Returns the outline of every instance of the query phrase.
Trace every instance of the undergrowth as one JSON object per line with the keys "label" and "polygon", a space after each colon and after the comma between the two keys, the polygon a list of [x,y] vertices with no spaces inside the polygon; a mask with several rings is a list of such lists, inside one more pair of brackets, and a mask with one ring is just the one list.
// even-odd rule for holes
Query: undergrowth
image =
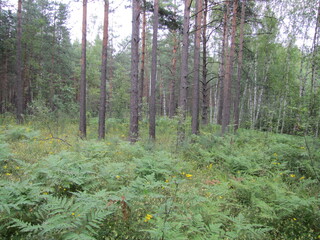
{"label": "undergrowth", "polygon": [[62,125],[47,120],[45,124],[33,120],[19,126],[9,119],[1,119],[0,136],[0,239],[28,240],[35,239],[78,239],[166,239],[170,240],[189,239],[237,240],[264,239],[320,239],[319,183],[320,167],[319,139],[298,137],[245,130],[241,129],[238,134],[220,137],[218,126],[209,126],[201,130],[200,136],[193,136],[178,147],[176,143],[177,120],[164,119],[158,120],[157,142],[148,142],[145,130],[141,129],[141,142],[134,145],[127,142],[128,122],[111,118],[107,122],[107,139],[103,141],[96,141],[96,118],[89,121],[88,140],[81,140],[77,135],[77,123],[65,120]]}

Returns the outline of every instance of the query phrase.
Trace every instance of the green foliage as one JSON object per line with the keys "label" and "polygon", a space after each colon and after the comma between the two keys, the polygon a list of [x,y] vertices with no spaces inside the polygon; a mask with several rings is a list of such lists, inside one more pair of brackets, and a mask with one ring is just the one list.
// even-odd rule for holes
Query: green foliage
{"label": "green foliage", "polygon": [[[200,136],[194,136],[191,143],[186,142],[179,149],[167,147],[169,142],[176,142],[175,136],[169,136],[170,128],[176,129],[177,122],[166,119],[160,121],[159,128],[165,129],[156,143],[147,142],[133,145],[123,140],[123,133],[128,123],[111,118],[108,122],[110,137],[104,141],[100,141],[89,139],[84,141],[72,136],[68,140],[72,147],[52,140],[39,141],[47,136],[47,129],[39,129],[36,141],[26,129],[34,132],[30,126],[17,126],[11,125],[1,128],[0,139],[11,139],[5,144],[1,142],[0,155],[1,168],[0,187],[0,239],[7,239],[135,239],[233,239],[237,240],[258,239],[317,239],[320,234],[317,224],[320,218],[319,183],[314,167],[318,166],[318,141],[299,137],[240,130],[237,136],[228,135],[222,138],[215,133],[220,130],[216,127],[207,127]],[[73,129],[73,126],[66,122],[65,129]],[[15,131],[24,137],[15,137]],[[32,151],[30,157],[28,151]]]}

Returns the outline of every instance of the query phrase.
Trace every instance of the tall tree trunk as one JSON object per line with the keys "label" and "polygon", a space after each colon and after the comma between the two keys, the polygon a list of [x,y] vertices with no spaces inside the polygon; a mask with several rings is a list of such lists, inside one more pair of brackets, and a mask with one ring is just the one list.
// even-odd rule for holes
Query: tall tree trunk
{"label": "tall tree trunk", "polygon": [[140,73],[139,90],[139,114],[140,118],[142,118],[142,114],[143,98],[144,87],[145,77],[145,64],[146,46],[146,5],[146,1],[144,0],[143,2],[142,21],[142,33],[141,40],[142,38],[141,55]]}
{"label": "tall tree trunk", "polygon": [[181,73],[180,85],[179,108],[179,114],[181,114],[181,117],[179,118],[178,131],[178,142],[182,142],[184,140],[185,136],[185,123],[187,107],[187,101],[188,79],[188,59],[189,37],[189,32],[190,16],[190,12],[191,4],[192,0],[185,0],[184,3],[185,4],[184,8],[183,31],[183,38],[181,58],[181,70],[180,75]]}
{"label": "tall tree trunk", "polygon": [[106,97],[107,93],[106,90],[106,86],[107,76],[106,78],[107,70],[107,59],[108,53],[107,49],[108,45],[108,20],[109,4],[109,0],[105,0],[104,5],[104,16],[103,37],[102,53],[101,68],[101,75],[100,92],[100,96],[99,117],[99,126],[98,133],[99,139],[104,139],[105,137],[105,128],[106,108]]}
{"label": "tall tree trunk", "polygon": [[10,90],[8,87],[8,55],[7,50],[4,50],[3,64],[3,70],[0,75],[0,87],[1,85],[0,93],[1,97],[0,98],[0,113],[3,113],[7,111],[7,102],[9,98],[8,98],[10,91]]}
{"label": "tall tree trunk", "polygon": [[21,63],[22,55],[21,50],[22,28],[21,24],[22,20],[22,0],[18,0],[17,24],[17,49],[16,70],[17,74],[16,85],[16,113],[17,121],[21,124],[23,120],[22,116],[23,112],[24,95],[23,97],[23,85],[22,74]]}
{"label": "tall tree trunk", "polygon": [[202,123],[204,124],[208,124],[208,112],[209,104],[210,98],[209,100],[210,94],[209,82],[207,79],[207,33],[206,35],[207,27],[207,20],[208,4],[208,0],[204,0],[203,21],[202,39],[203,43],[203,54],[202,75]]}
{"label": "tall tree trunk", "polygon": [[51,74],[49,78],[49,104],[51,111],[54,111],[54,105],[53,101],[55,93],[54,84],[55,75],[54,77],[55,64],[55,45],[56,35],[55,37],[56,29],[56,25],[55,20],[56,22],[56,16],[54,16],[53,23],[53,34],[52,41],[51,64]]}
{"label": "tall tree trunk", "polygon": [[[177,61],[178,39],[177,41],[177,30],[172,30],[171,33],[172,33],[173,41],[172,59],[171,64],[171,79],[169,87],[169,109],[168,114],[169,112],[169,118],[173,118],[173,117],[175,114],[176,108],[176,104],[175,91],[176,85]],[[177,6],[176,5],[176,0],[174,0],[174,13],[176,13]]]}
{"label": "tall tree trunk", "polygon": [[152,51],[152,56],[151,77],[151,92],[149,108],[149,137],[154,140],[156,135],[155,123],[156,113],[156,88],[157,66],[157,39],[158,33],[159,17],[159,4],[158,0],[154,0],[154,9],[153,30]]}
{"label": "tall tree trunk", "polygon": [[183,115],[183,119],[185,119],[186,115],[187,105],[187,98],[188,80],[187,82],[188,74],[188,59],[189,37],[189,32],[190,16],[191,0],[185,0],[184,16],[183,25],[183,42],[181,60],[181,74],[180,91],[179,106],[181,109]]}
{"label": "tall tree trunk", "polygon": [[79,126],[80,136],[85,138],[86,136],[86,45],[87,25],[87,0],[83,0],[83,11],[82,32],[82,44],[81,65],[81,71],[80,92],[80,124]]}
{"label": "tall tree trunk", "polygon": [[192,134],[199,134],[199,84],[200,78],[199,80],[200,70],[200,52],[201,30],[202,8],[203,3],[201,2],[204,0],[199,0],[197,1],[196,2],[196,10],[195,31],[195,38],[194,43],[195,41],[194,56],[194,80],[193,93],[192,114]]}
{"label": "tall tree trunk", "polygon": [[131,50],[131,86],[130,109],[130,142],[133,143],[138,140],[139,132],[139,105],[138,86],[139,78],[138,80],[139,68],[138,70],[139,64],[139,31],[140,19],[139,21],[140,15],[140,0],[132,0],[132,27]]}
{"label": "tall tree trunk", "polygon": [[231,98],[231,81],[233,73],[233,64],[235,48],[235,39],[237,23],[237,12],[238,0],[234,0],[233,5],[232,29],[231,38],[231,44],[230,51],[227,62],[226,66],[225,79],[224,77],[223,101],[222,122],[222,129],[221,131],[222,135],[225,133],[230,122],[230,118]]}
{"label": "tall tree trunk", "polygon": [[169,117],[171,118],[174,116],[176,108],[175,95],[176,78],[177,52],[178,47],[177,34],[176,30],[173,30],[172,32],[173,38],[173,42],[172,59],[171,68],[172,68],[170,85],[169,86]]}
{"label": "tall tree trunk", "polygon": [[235,91],[234,110],[234,129],[235,133],[238,129],[239,127],[239,111],[240,99],[241,79],[242,70],[243,52],[243,47],[244,33],[245,13],[246,4],[246,0],[243,0],[241,10],[241,16],[240,29],[239,44],[238,63],[238,67],[236,87]]}
{"label": "tall tree trunk", "polygon": [[218,110],[217,123],[221,125],[222,123],[223,104],[224,94],[224,88],[225,68],[225,62],[227,58],[228,52],[228,35],[229,37],[228,30],[228,25],[229,19],[228,21],[229,15],[229,0],[228,0],[224,3],[226,8],[224,12],[223,36],[222,41],[221,54],[221,58],[219,76],[220,87],[219,88],[219,103]]}

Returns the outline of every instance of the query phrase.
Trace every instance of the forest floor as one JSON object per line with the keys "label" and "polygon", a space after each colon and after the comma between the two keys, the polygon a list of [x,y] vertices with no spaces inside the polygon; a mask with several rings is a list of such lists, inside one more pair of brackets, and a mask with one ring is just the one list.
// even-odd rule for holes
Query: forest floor
{"label": "forest floor", "polygon": [[164,118],[157,119],[157,138],[155,142],[149,141],[147,133],[147,122],[142,121],[140,125],[141,140],[135,144],[127,142],[129,125],[127,121],[108,118],[106,140],[97,141],[97,118],[90,119],[88,126],[88,135],[86,140],[78,138],[78,122],[62,118],[54,121],[49,118],[38,120],[31,118],[21,125],[15,124],[14,118],[0,116],[0,239],[144,239],[189,240],[212,239],[276,239],[320,239],[320,184],[320,161],[319,140],[311,137],[295,136],[250,130],[240,129],[236,135],[227,135],[221,138],[219,127],[215,125],[209,125],[203,128],[200,135],[187,137],[185,143],[177,144],[177,121]]}

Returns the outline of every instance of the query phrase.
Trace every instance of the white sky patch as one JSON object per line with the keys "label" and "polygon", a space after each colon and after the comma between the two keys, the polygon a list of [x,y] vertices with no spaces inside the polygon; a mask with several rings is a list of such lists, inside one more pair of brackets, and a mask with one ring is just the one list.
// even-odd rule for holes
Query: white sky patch
{"label": "white sky patch", "polygon": [[[110,2],[109,25],[109,31],[112,32],[115,37],[115,44],[120,42],[131,34],[131,9],[126,7],[127,1],[121,1],[117,0],[119,1]],[[96,2],[89,2],[87,6],[87,13],[88,17],[87,22],[87,41],[93,41],[96,37],[98,33],[101,39],[102,37],[103,16],[104,12],[104,1],[100,1]],[[81,40],[82,34],[82,2],[77,2],[66,0],[61,0],[69,6],[70,16],[68,23],[68,25],[70,28],[70,32],[72,41]]]}
{"label": "white sky patch", "polygon": [[[132,15],[131,8],[125,7],[131,4],[126,0],[116,0],[110,1],[109,26],[109,30],[115,37],[113,41],[116,45],[126,38],[131,35],[131,21]],[[87,6],[87,41],[93,41],[97,36],[98,33],[102,40],[103,13],[104,15],[104,1],[93,1],[93,2],[89,0]],[[72,41],[81,40],[82,36],[82,1],[61,0],[56,2],[61,2],[67,4],[70,13],[67,25],[70,31],[70,36]],[[16,12],[17,6],[17,0],[7,0],[6,4]]]}

